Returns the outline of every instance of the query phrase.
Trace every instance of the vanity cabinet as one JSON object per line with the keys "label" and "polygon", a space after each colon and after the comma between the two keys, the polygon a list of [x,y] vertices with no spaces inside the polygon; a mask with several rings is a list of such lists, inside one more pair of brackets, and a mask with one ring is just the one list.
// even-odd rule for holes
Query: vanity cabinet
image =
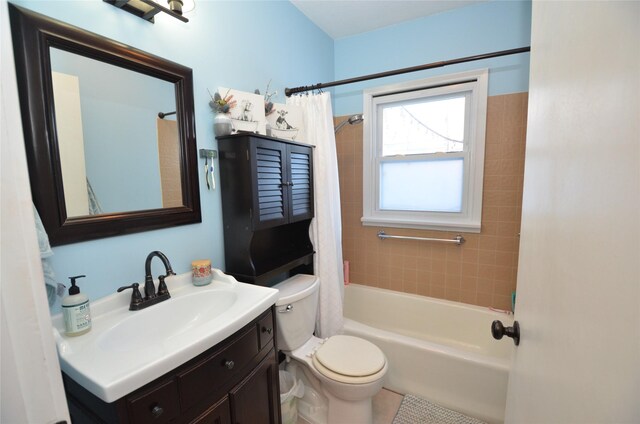
{"label": "vanity cabinet", "polygon": [[313,176],[313,150],[311,146],[254,134],[237,134],[218,138],[222,204],[224,225],[226,272],[241,281],[268,286],[268,281],[277,275],[297,269],[301,272],[313,273],[313,248],[308,235],[310,222],[314,215]]}
{"label": "vanity cabinet", "polygon": [[112,403],[105,403],[63,373],[63,379],[72,422],[76,424],[88,423],[157,424],[164,423],[191,424],[275,424],[280,423],[280,409],[275,317],[273,306],[252,322],[225,340],[181,366],[128,395]]}

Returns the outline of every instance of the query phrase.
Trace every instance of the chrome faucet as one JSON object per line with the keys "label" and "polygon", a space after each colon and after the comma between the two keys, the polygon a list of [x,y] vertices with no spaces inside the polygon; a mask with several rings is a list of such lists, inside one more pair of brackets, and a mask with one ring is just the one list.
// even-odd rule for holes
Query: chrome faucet
{"label": "chrome faucet", "polygon": [[[168,299],[171,297],[165,282],[165,277],[175,274],[167,257],[161,251],[152,251],[147,257],[145,263],[145,284],[144,288],[145,296],[142,297],[138,288],[140,284],[136,283],[118,288],[118,292],[131,288],[132,290],[132,296],[129,309],[133,311],[142,309]],[[162,275],[158,276],[159,282],[157,293],[151,274],[151,260],[156,256],[160,258],[165,267],[166,275]]]}

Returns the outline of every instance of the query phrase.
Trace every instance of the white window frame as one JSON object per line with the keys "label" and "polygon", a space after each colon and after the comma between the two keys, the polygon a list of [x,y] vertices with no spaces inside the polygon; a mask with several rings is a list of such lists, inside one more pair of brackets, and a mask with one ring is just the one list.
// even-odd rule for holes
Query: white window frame
{"label": "white window frame", "polygon": [[[363,165],[363,216],[361,220],[363,225],[480,233],[481,222],[485,140],[488,85],[488,68],[366,89],[363,92],[364,128]],[[382,129],[381,121],[377,115],[378,105],[419,97],[436,96],[468,92],[470,96],[465,132],[465,142],[463,152],[428,155],[432,158],[441,157],[446,158],[464,157],[464,174],[462,208],[461,212],[425,212],[380,210],[379,205],[379,174],[382,148],[382,144],[378,137]],[[394,160],[388,157],[384,160]]]}

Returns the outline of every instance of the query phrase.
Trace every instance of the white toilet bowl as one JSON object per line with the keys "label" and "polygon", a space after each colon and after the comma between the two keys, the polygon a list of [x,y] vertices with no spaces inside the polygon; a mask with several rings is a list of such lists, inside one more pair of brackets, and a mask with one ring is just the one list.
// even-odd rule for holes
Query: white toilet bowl
{"label": "white toilet bowl", "polygon": [[[388,367],[386,359],[380,350],[374,345],[362,339],[349,336],[335,336],[325,340],[314,337],[302,346],[291,352],[285,352],[288,358],[298,364],[311,384],[327,398],[327,411],[326,422],[320,417],[318,424],[325,422],[329,424],[370,424],[372,420],[372,398],[381,390]],[[345,356],[360,357],[361,364],[366,363],[367,353],[372,354],[373,358],[369,362],[370,369],[366,371],[360,365],[361,376],[347,375],[341,374],[334,369],[346,365],[336,357],[338,364],[333,363],[322,357],[322,348],[325,342],[331,344],[347,342],[345,346],[334,346],[336,355],[344,348],[349,350],[344,352]],[[362,341],[371,345],[363,349],[354,348],[353,343],[360,345]],[[325,363],[320,362],[319,356],[324,359]]]}
{"label": "white toilet bowl", "polygon": [[326,417],[314,417],[315,424],[372,424],[372,397],[381,390],[388,367],[386,357],[378,347],[366,340],[352,336],[338,335],[324,340],[313,336],[317,303],[318,280],[315,276],[297,275],[273,287],[280,289],[281,295],[276,305],[278,325],[278,345],[288,359],[298,365],[316,391],[320,392],[327,399]]}

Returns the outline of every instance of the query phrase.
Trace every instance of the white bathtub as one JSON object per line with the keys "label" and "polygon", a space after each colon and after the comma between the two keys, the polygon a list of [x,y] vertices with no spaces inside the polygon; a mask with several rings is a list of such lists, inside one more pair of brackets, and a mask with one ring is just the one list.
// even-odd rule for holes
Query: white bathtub
{"label": "white bathtub", "polygon": [[351,284],[346,287],[344,308],[345,322],[344,332],[372,341],[383,350],[389,362],[389,369],[385,384],[386,388],[404,394],[413,394],[449,408],[491,423],[503,423],[509,369],[514,345],[512,339],[493,340],[490,329],[492,320],[500,319],[506,326],[512,324],[513,316],[483,308],[449,301]]}

